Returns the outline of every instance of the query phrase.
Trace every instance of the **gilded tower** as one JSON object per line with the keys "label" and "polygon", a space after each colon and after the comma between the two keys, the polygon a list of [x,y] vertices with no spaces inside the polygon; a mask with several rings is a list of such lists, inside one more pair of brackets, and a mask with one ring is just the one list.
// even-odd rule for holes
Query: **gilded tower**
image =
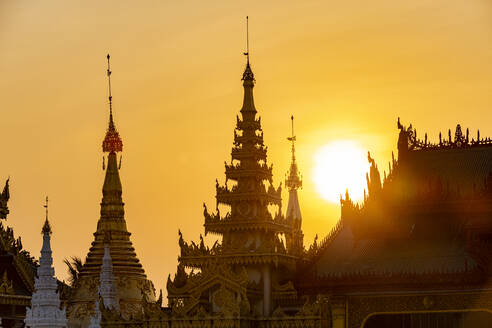
{"label": "gilded tower", "polygon": [[288,139],[291,143],[291,163],[289,171],[286,176],[285,185],[288,189],[289,193],[289,199],[286,214],[286,218],[292,223],[292,234],[287,236],[286,240],[287,246],[291,253],[296,253],[300,254],[304,251],[302,225],[302,217],[299,202],[297,190],[302,187],[302,180],[300,176],[296,160],[295,151],[295,145],[296,137],[294,134],[294,117],[291,115],[291,127],[292,131],[291,135]]}
{"label": "gilded tower", "polygon": [[142,313],[142,299],[155,300],[155,290],[151,281],[147,280],[145,272],[136,254],[130,238],[131,233],[127,229],[124,213],[124,204],[122,200],[122,187],[119,174],[120,166],[117,160],[117,153],[122,152],[123,144],[113,120],[109,59],[108,55],[109,104],[110,108],[109,123],[102,146],[103,152],[107,154],[107,164],[105,168],[105,178],[102,190],[103,197],[101,203],[100,217],[91,247],[77,279],[74,283],[73,290],[69,302],[68,314],[70,327],[86,327],[89,323],[89,318],[94,309],[94,303],[98,297],[99,279],[103,257],[105,250],[105,245],[109,246],[110,255],[113,262],[113,270],[118,293],[120,311],[123,318],[129,318]]}
{"label": "gilded tower", "polygon": [[[295,229],[293,222],[297,217],[283,217],[281,205],[281,186],[273,187],[272,165],[267,164],[267,148],[264,144],[260,118],[254,103],[253,92],[255,78],[250,65],[249,54],[245,53],[248,57],[242,78],[244,91],[243,103],[236,124],[230,162],[225,164],[225,184],[216,183],[216,211],[212,214],[204,204],[205,234],[211,233],[222,237],[211,248],[206,246],[202,237],[199,244],[185,242],[181,233],[179,242],[181,250],[178,269],[174,280],[168,279],[169,304],[173,311],[182,315],[193,315],[199,312],[213,314],[235,315],[243,317],[258,316],[268,317],[277,308],[297,297],[291,281],[299,253],[286,247],[285,240],[292,240],[292,234]],[[199,274],[192,272],[187,275],[185,268],[198,269]]]}

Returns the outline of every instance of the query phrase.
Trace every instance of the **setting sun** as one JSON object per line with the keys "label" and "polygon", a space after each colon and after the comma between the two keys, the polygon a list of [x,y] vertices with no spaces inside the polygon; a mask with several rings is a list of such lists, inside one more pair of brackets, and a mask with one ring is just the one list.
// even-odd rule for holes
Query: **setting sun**
{"label": "setting sun", "polygon": [[323,198],[333,202],[338,202],[342,193],[348,188],[351,197],[354,201],[362,200],[365,186],[365,175],[369,168],[369,164],[367,158],[367,152],[355,141],[344,141],[335,141],[330,143],[318,150],[314,157],[313,179],[318,192]]}

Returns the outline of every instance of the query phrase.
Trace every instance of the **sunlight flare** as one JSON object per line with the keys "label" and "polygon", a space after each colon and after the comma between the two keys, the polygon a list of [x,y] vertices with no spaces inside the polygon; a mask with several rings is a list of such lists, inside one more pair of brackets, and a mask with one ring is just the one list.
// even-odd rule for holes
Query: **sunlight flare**
{"label": "sunlight flare", "polygon": [[365,176],[369,169],[369,164],[367,158],[367,153],[357,142],[348,140],[340,140],[334,141],[324,146],[318,150],[314,157],[313,179],[318,193],[325,199],[331,202],[339,202],[340,194],[344,194],[347,187],[351,197],[355,202],[363,199],[364,189],[366,186]]}

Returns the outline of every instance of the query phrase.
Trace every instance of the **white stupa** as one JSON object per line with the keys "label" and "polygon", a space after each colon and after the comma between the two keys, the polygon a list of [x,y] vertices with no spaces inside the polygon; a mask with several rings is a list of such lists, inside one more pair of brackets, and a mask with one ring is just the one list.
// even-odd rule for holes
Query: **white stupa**
{"label": "white stupa", "polygon": [[117,291],[115,282],[115,278],[113,272],[113,268],[112,259],[110,255],[110,248],[108,243],[106,243],[105,248],[104,255],[102,259],[102,263],[100,277],[99,294],[101,297],[105,308],[114,310],[119,311],[119,304]]}
{"label": "white stupa", "polygon": [[43,239],[43,244],[39,261],[40,265],[37,269],[37,277],[35,280],[35,291],[32,296],[32,306],[26,308],[26,317],[25,321],[26,327],[35,328],[47,327],[54,328],[63,328],[67,327],[67,322],[65,309],[60,309],[60,300],[57,291],[57,281],[54,276],[54,272],[52,254],[50,243],[51,228],[48,219],[48,197],[46,200],[46,219],[42,229]]}
{"label": "white stupa", "polygon": [[[100,282],[98,291],[101,299],[105,308],[114,310],[119,311],[119,304],[117,292],[113,270],[112,259],[110,255],[110,250],[109,245],[110,244],[106,243],[104,249],[104,255],[102,259],[102,263],[100,277]],[[95,302],[95,315],[91,317],[90,322],[89,328],[100,328],[101,318],[101,312],[99,306],[99,300]]]}

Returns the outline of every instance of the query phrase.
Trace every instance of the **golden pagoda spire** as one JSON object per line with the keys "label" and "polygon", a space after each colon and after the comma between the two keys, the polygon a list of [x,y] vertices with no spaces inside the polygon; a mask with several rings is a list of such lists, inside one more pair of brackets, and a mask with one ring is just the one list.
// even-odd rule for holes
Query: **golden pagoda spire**
{"label": "golden pagoda spire", "polygon": [[303,245],[302,218],[299,201],[297,190],[302,187],[302,179],[300,178],[295,155],[295,145],[296,137],[294,133],[294,118],[292,114],[291,119],[291,136],[287,138],[291,143],[291,165],[286,179],[285,184],[289,191],[289,196],[286,214],[286,218],[291,222],[293,230],[292,229],[292,234],[286,236],[287,248],[293,254],[300,254],[304,248]]}
{"label": "golden pagoda spire", "polygon": [[[110,56],[108,53],[107,58],[107,66],[109,110],[110,110],[109,121],[105,137],[102,144],[103,152],[108,153],[106,172],[103,188],[103,196],[101,204],[101,219],[98,223],[98,231],[118,230],[125,231],[127,230],[124,218],[124,204],[122,200],[122,187],[120,179],[116,153],[122,151],[122,141],[115,127],[113,119],[112,103],[111,82]],[[118,222],[117,227],[114,225]]]}
{"label": "golden pagoda spire", "polygon": [[90,287],[100,276],[105,248],[109,247],[113,265],[113,273],[117,281],[127,281],[124,286],[119,287],[117,292],[121,307],[120,312],[123,318],[127,319],[142,312],[142,294],[151,301],[155,300],[155,291],[152,283],[147,278],[144,270],[137,256],[126,225],[124,204],[122,197],[122,186],[119,174],[119,167],[117,161],[117,153],[122,151],[122,142],[113,120],[111,85],[110,77],[111,73],[109,60],[111,56],[107,55],[108,64],[107,69],[109,92],[109,122],[105,137],[101,147],[107,158],[107,162],[100,206],[100,216],[91,246],[79,274],[77,283],[73,289],[69,300],[67,312],[71,323],[75,326],[85,326],[81,323],[88,320],[90,313],[85,312],[81,317],[77,309],[86,307],[89,301],[93,304],[99,297],[96,289]]}
{"label": "golden pagoda spire", "polygon": [[291,153],[292,153],[290,170],[289,171],[288,176],[285,183],[289,190],[296,190],[302,187],[302,181],[300,177],[299,178],[299,173],[296,161],[295,152],[295,145],[296,137],[294,134],[294,118],[292,114],[291,119],[291,136],[287,138],[291,143]]}

